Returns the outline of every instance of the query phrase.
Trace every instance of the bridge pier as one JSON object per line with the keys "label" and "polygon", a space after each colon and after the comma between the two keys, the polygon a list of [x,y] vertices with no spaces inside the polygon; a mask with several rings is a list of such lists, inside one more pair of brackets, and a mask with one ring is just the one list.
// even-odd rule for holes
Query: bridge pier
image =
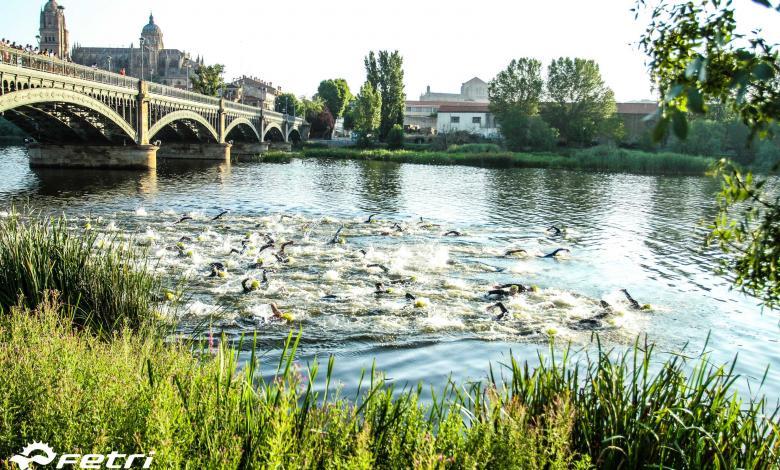
{"label": "bridge pier", "polygon": [[239,159],[260,155],[267,152],[269,148],[269,143],[265,142],[260,143],[233,143],[231,150],[232,155]]}
{"label": "bridge pier", "polygon": [[156,168],[157,146],[151,145],[105,146],[73,145],[55,145],[31,144],[28,146],[29,162],[31,167],[119,169],[147,170]]}
{"label": "bridge pier", "polygon": [[161,146],[158,152],[159,157],[165,159],[200,160],[219,161],[230,162],[232,144],[226,143],[196,144],[187,144],[174,143],[170,144],[165,144]]}

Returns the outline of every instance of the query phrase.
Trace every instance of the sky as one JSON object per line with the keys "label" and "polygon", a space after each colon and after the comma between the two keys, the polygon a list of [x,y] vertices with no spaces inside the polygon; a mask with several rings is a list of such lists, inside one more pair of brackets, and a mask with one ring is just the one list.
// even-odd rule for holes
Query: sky
{"label": "sky", "polygon": [[[298,95],[313,96],[321,79],[345,77],[355,94],[365,80],[363,57],[371,50],[399,50],[404,58],[407,99],[417,99],[428,85],[436,92],[460,92],[460,84],[476,76],[488,81],[515,57],[536,57],[546,64],[559,56],[575,56],[597,60],[606,83],[613,89],[619,102],[654,98],[643,57],[636,44],[646,25],[633,17],[634,0],[416,0],[379,1],[375,0],[305,0],[272,2],[261,0],[57,0],[64,7],[72,44],[87,46],[126,46],[136,43],[151,11],[163,32],[166,48],[180,49],[205,57],[206,62],[225,64],[227,77],[257,76]],[[46,0],[2,0],[4,12],[0,18],[0,35],[12,41],[34,44],[39,24],[39,13]],[[770,40],[780,42],[780,15],[755,5],[752,0],[735,0],[741,27],[762,28]]]}

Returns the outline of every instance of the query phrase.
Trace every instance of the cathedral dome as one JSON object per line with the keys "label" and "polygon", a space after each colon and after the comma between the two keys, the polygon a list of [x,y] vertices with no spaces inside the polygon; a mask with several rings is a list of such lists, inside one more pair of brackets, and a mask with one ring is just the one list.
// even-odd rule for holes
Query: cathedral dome
{"label": "cathedral dome", "polygon": [[142,31],[142,37],[149,43],[149,47],[159,49],[163,49],[163,35],[162,31],[159,26],[154,23],[154,19],[151,13],[149,19],[149,23],[144,27]]}

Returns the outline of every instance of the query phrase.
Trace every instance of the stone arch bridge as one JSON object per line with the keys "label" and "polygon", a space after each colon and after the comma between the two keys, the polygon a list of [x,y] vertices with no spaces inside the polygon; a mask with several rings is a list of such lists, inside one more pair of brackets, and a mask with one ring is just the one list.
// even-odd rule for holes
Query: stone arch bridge
{"label": "stone arch bridge", "polygon": [[303,140],[308,137],[308,127],[304,120],[296,117],[203,95],[67,62],[54,58],[31,54],[0,46],[0,114],[29,134],[35,142],[30,145],[30,164],[35,166],[135,168],[155,168],[157,157],[220,160],[230,160],[231,155],[258,154],[275,145],[284,147],[286,143]]}

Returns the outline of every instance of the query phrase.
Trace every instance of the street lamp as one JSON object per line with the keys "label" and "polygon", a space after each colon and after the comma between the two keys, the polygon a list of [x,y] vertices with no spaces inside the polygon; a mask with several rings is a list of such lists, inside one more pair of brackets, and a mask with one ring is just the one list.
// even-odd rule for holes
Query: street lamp
{"label": "street lamp", "polygon": [[141,63],[141,71],[140,78],[143,82],[144,78],[144,44],[145,40],[142,36],[140,39],[140,43]]}
{"label": "street lamp", "polygon": [[112,72],[111,65],[111,63],[112,57],[110,56],[107,57],[108,65],[108,72]]}

